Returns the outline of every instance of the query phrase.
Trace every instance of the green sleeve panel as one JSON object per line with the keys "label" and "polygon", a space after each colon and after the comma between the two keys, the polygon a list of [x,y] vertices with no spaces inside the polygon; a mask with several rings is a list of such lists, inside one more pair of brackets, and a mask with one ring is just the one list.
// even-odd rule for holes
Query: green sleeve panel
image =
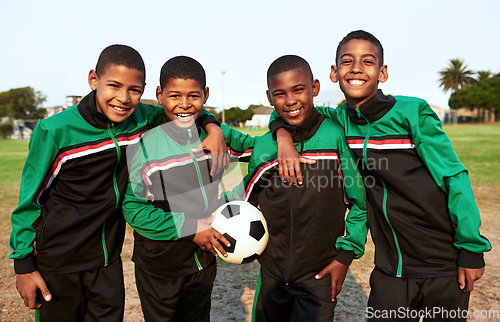
{"label": "green sleeve panel", "polygon": [[[411,133],[417,152],[429,170],[436,183],[442,190],[446,192],[447,188],[445,183],[445,179],[467,171],[458,158],[448,137],[441,127],[441,123],[439,119],[426,102],[422,100],[418,110],[419,115],[411,119]],[[418,118],[418,122],[412,121]]]}
{"label": "green sleeve panel", "polygon": [[326,118],[341,125],[341,126],[345,126],[342,122],[342,118],[339,116],[342,108],[338,107],[334,108],[325,106],[315,106],[316,110],[322,115]]}
{"label": "green sleeve panel", "polygon": [[446,183],[448,190],[448,204],[450,216],[452,221],[456,226],[455,240],[454,245],[461,250],[466,250],[473,253],[480,253],[491,250],[491,245],[489,241],[479,234],[480,224],[480,214],[476,204],[468,176],[466,172],[462,172],[454,176],[446,178]]}
{"label": "green sleeve panel", "polygon": [[52,135],[44,125],[44,121],[40,121],[33,131],[29,144],[29,152],[22,172],[21,185],[19,196],[19,203],[11,215],[12,231],[10,237],[9,245],[12,251],[8,258],[15,259],[21,259],[25,258],[33,253],[33,244],[36,234],[35,223],[41,214],[41,209],[36,200],[37,195],[42,188],[48,172],[55,159],[58,152],[58,148]]}
{"label": "green sleeve panel", "polygon": [[154,207],[146,198],[142,198],[134,193],[133,183],[129,182],[123,203],[123,212],[125,220],[130,224],[133,229],[143,236],[153,240],[177,240],[180,235],[180,231],[184,222],[184,213],[178,213],[166,212],[159,208]]}
{"label": "green sleeve panel", "polygon": [[224,198],[225,201],[239,200],[243,200],[244,193],[245,189],[245,185],[244,183],[248,176],[248,174],[242,181],[233,188],[233,190],[227,191],[221,193],[221,198]]}
{"label": "green sleeve panel", "polygon": [[343,142],[338,142],[342,148],[340,158],[345,191],[347,199],[352,202],[352,206],[345,220],[345,236],[339,237],[336,243],[336,247],[345,251],[353,251],[355,258],[360,258],[364,253],[368,229],[367,221],[366,198],[366,194],[363,179],[356,164],[354,155],[345,142],[342,135]]}
{"label": "green sleeve panel", "polygon": [[242,153],[248,150],[253,148],[260,138],[262,136],[256,136],[254,137],[248,134],[244,134],[241,132],[226,125],[222,123],[221,128],[223,132],[226,143],[230,146],[232,150],[237,151]]}
{"label": "green sleeve panel", "polygon": [[[166,212],[159,208],[154,207],[152,203],[145,197],[146,188],[141,177],[141,171],[142,165],[146,162],[140,150],[134,154],[130,168],[129,180],[123,203],[123,212],[125,220],[141,235],[153,240],[176,240],[180,237],[182,228],[185,222],[185,217],[183,213]],[[139,145],[133,147],[143,150]]]}
{"label": "green sleeve panel", "polygon": [[269,124],[270,126],[270,123],[280,117],[276,111],[277,110],[273,110],[273,111],[270,118],[268,126]]}
{"label": "green sleeve panel", "polygon": [[227,200],[245,200],[245,193],[248,188],[248,184],[252,177],[253,173],[259,164],[266,160],[263,156],[265,156],[268,158],[272,158],[272,156],[276,156],[276,147],[270,150],[265,148],[269,148],[275,146],[275,142],[273,142],[272,135],[270,131],[261,136],[254,137],[256,146],[255,145],[250,157],[248,165],[248,171],[241,182],[235,186],[234,190],[224,192],[223,195]]}
{"label": "green sleeve panel", "polygon": [[418,153],[427,167],[436,183],[448,196],[448,204],[449,212],[452,222],[456,225],[455,246],[459,249],[468,251],[474,253],[480,253],[491,249],[491,245],[487,239],[479,235],[480,219],[480,215],[475,201],[466,169],[459,160],[448,137],[442,129],[440,120],[424,100],[419,109],[418,124],[412,124],[412,136]]}

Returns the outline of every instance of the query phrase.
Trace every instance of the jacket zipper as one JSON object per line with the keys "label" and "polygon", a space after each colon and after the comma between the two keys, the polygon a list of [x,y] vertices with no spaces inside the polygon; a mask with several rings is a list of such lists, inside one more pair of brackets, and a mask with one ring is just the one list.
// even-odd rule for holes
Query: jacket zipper
{"label": "jacket zipper", "polygon": [[[119,205],[119,197],[120,195],[117,182],[116,175],[117,169],[119,165],[121,157],[121,151],[118,143],[112,133],[111,128],[115,125],[111,122],[108,122],[107,127],[107,133],[112,140],[114,144],[117,154],[117,163],[114,169],[113,174],[113,184],[115,195],[116,200],[114,210],[116,211]],[[109,265],[109,256],[106,244],[106,237],[105,233],[106,229],[106,223],[104,223],[102,229],[102,243],[104,258],[104,265],[105,267]]]}
{"label": "jacket zipper", "polygon": [[[397,237],[395,232],[389,220],[387,212],[387,187],[383,179],[379,177],[382,183],[384,192],[382,208],[384,216],[392,232],[395,243],[396,248],[398,255],[398,264],[397,268],[396,277],[402,277],[402,256]],[[357,108],[356,110],[357,114],[365,120],[369,126],[367,134],[364,140],[363,149],[363,159],[366,166],[369,171],[373,174],[368,165],[367,151],[367,147],[369,139],[371,135],[372,129],[372,125],[364,115]]]}
{"label": "jacket zipper", "polygon": [[[195,167],[201,192],[205,203],[205,212],[208,208],[208,200],[205,189],[204,187],[200,169],[197,161],[192,151],[191,150],[191,140],[192,136],[191,129],[187,129],[189,138],[187,144],[188,148],[188,152],[192,160]],[[198,270],[202,270],[203,268],[198,258],[196,251],[195,250],[194,257],[195,261],[198,268]]]}
{"label": "jacket zipper", "polygon": [[[290,241],[288,263],[287,263],[285,279],[285,283],[288,287],[289,281],[289,273],[292,260],[293,252],[293,232],[294,232],[293,228],[294,216],[295,186],[291,186],[291,198],[290,219]],[[300,152],[298,153],[302,154],[304,145],[302,139],[301,141],[301,145]],[[293,127],[292,138],[295,139],[296,133],[296,129],[294,128]]]}
{"label": "jacket zipper", "polygon": [[292,197],[291,200],[290,221],[290,238],[289,257],[288,262],[286,270],[285,281],[285,283],[288,287],[289,281],[289,273],[292,260],[293,252],[293,234],[294,208],[294,199],[295,186],[291,186],[291,193]]}

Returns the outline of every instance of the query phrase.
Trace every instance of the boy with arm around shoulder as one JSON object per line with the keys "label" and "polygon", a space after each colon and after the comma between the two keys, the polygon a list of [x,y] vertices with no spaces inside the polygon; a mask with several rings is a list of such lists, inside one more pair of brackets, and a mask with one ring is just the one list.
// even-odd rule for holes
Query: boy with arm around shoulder
{"label": "boy with arm around shoulder", "polygon": [[[286,321],[290,320],[307,321],[331,321],[334,315],[335,301],[352,260],[363,255],[367,232],[364,187],[359,173],[344,138],[342,128],[320,115],[313,107],[313,97],[319,93],[319,81],[314,79],[308,63],[298,56],[289,55],[278,58],[270,65],[267,76],[268,86],[267,96],[270,103],[284,120],[286,131],[292,135],[295,149],[302,155],[315,159],[316,163],[304,165],[302,169],[307,179],[302,186],[284,186],[279,178],[277,166],[277,146],[270,132],[266,133],[255,146],[250,159],[248,175],[244,179],[244,200],[259,206],[266,219],[269,232],[269,244],[259,260],[261,267],[254,303],[253,317],[254,321]],[[346,203],[352,207],[346,219]]]}
{"label": "boy with arm around shoulder", "polygon": [[[30,149],[23,172],[18,206],[11,215],[12,229],[10,244],[16,277],[16,286],[26,305],[32,309],[39,309],[39,316],[41,321],[81,321],[86,320],[123,321],[124,297],[123,273],[120,256],[124,235],[125,224],[121,209],[121,198],[125,190],[128,175],[125,154],[126,147],[134,142],[165,114],[162,109],[139,102],[145,87],[145,67],[141,55],[134,49],[124,45],[113,45],[104,49],[100,55],[95,70],[90,71],[88,79],[92,92],[77,105],[38,123],[30,140]],[[37,304],[38,289],[45,300]]]}
{"label": "boy with arm around shoulder", "polygon": [[[375,247],[375,267],[370,280],[371,290],[367,310],[369,321],[379,320],[372,312],[386,312],[403,308],[413,310],[439,308],[446,310],[467,310],[469,297],[475,281],[484,274],[483,252],[491,250],[490,242],[479,234],[480,216],[472,192],[466,169],[459,161],[446,134],[442,131],[440,120],[425,101],[417,98],[400,96],[386,96],[378,88],[378,83],[388,80],[387,66],[383,64],[383,50],[379,41],[369,33],[360,30],[349,33],[337,46],[336,64],[331,67],[331,81],[338,82],[348,102],[337,108],[319,107],[317,111],[343,126],[350,147],[358,159],[367,190],[369,224]],[[284,158],[294,154],[285,131],[279,130],[278,137],[290,147],[282,153]],[[447,320],[445,315],[433,317],[442,320]],[[389,288],[394,296],[385,296]],[[294,170],[289,166],[285,173]]]}
{"label": "boy with arm around shoulder", "polygon": [[[218,198],[222,173],[211,175],[211,159],[202,151],[191,151],[206,134],[200,127],[200,114],[209,95],[204,69],[198,61],[186,56],[177,56],[168,60],[161,69],[160,82],[156,92],[159,103],[163,106],[166,116],[161,125],[147,132],[139,142],[127,151],[130,170],[130,180],[123,204],[125,218],[134,229],[134,251],[132,259],[135,263],[136,283],[146,321],[209,321],[212,288],[216,273],[216,247],[223,255],[227,254],[219,243],[230,244],[225,237],[208,225],[213,212],[224,202]],[[253,146],[256,139],[224,126],[224,134],[229,147],[234,151],[244,152]]]}

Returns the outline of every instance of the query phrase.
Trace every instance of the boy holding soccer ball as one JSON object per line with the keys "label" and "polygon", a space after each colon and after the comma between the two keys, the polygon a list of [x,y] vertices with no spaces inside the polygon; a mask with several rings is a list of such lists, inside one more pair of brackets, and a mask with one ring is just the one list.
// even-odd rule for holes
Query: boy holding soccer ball
{"label": "boy holding soccer ball", "polygon": [[[337,108],[321,107],[317,109],[321,114],[343,126],[349,145],[359,161],[360,169],[366,183],[369,225],[375,246],[375,266],[370,279],[371,289],[366,313],[370,321],[388,321],[388,312],[410,312],[400,318],[414,317],[419,310],[441,313],[433,314],[432,319],[442,321],[466,320],[465,316],[456,319],[456,312],[467,312],[470,293],[475,283],[484,273],[483,253],[492,249],[489,241],[479,233],[480,217],[474,198],[466,169],[459,160],[448,138],[441,128],[440,120],[424,100],[412,97],[384,95],[377,85],[388,80],[387,67],[384,63],[382,46],[378,39],[366,31],[358,30],[347,34],[338,45],[335,63],[331,68],[331,81],[338,82],[347,102]],[[299,159],[287,132],[281,129],[278,139],[281,143],[280,156],[292,164]],[[286,178],[293,166],[283,171]]]}
{"label": "boy holding soccer ball", "polygon": [[[224,202],[218,198],[222,173],[212,174],[212,159],[203,151],[192,151],[207,134],[200,127],[200,114],[209,95],[204,69],[200,63],[190,57],[178,56],[168,60],[161,69],[160,82],[156,92],[158,101],[163,107],[166,115],[161,125],[147,132],[139,142],[127,151],[128,164],[130,169],[129,183],[123,205],[125,219],[134,229],[134,251],[132,259],[135,264],[136,283],[146,321],[209,321],[212,288],[216,273],[215,247],[225,256],[226,252],[221,245],[231,246],[224,236],[208,225],[212,218],[212,213]],[[242,154],[254,145],[255,138],[233,130],[223,124],[223,131],[228,145],[234,153],[238,151]]]}
{"label": "boy holding soccer ball", "polygon": [[[261,268],[255,296],[253,315],[254,321],[332,321],[334,316],[335,299],[341,288],[351,261],[363,255],[367,231],[364,187],[352,155],[346,143],[341,127],[320,115],[314,108],[313,99],[319,92],[319,81],[314,79],[309,64],[299,56],[287,55],[276,59],[270,66],[267,73],[267,96],[270,103],[284,120],[283,128],[293,137],[294,148],[303,155],[315,160],[310,164],[300,164],[306,179],[301,186],[283,185],[278,172],[277,161],[277,144],[270,132],[266,133],[255,146],[250,159],[248,175],[244,179],[244,200],[259,206],[267,222],[269,234],[269,242],[259,261]],[[346,209],[350,208],[349,214],[345,217]]]}

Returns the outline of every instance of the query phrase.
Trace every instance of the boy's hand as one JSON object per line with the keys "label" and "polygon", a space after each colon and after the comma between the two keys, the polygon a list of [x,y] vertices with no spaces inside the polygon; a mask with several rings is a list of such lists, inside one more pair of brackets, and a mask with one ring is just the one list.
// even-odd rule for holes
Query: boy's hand
{"label": "boy's hand", "polygon": [[480,279],[483,275],[485,271],[484,267],[476,269],[460,267],[458,267],[458,282],[463,292],[470,292],[473,290],[474,284],[475,281]]}
{"label": "boy's hand", "polygon": [[30,273],[24,274],[16,274],[16,287],[24,301],[25,306],[29,307],[31,309],[38,309],[41,307],[41,303],[36,303],[36,295],[37,289],[40,289],[42,295],[45,301],[51,301],[51,295],[42,276],[38,271],[35,271]]}
{"label": "boy's hand", "polygon": [[211,173],[212,177],[225,169],[229,166],[229,156],[227,150],[227,148],[222,129],[214,123],[210,123],[205,126],[207,137],[202,141],[200,145],[193,149],[193,153],[199,151],[203,149],[210,150],[212,158],[212,164]]}
{"label": "boy's hand", "polygon": [[315,276],[316,279],[321,279],[327,274],[331,274],[331,300],[333,303],[336,299],[336,296],[340,293],[342,285],[346,277],[347,272],[349,267],[335,260],[334,259],[331,263]]}
{"label": "boy's hand", "polygon": [[231,247],[229,241],[221,234],[216,230],[209,225],[206,219],[199,219],[198,222],[197,232],[196,233],[193,240],[202,250],[211,252],[215,256],[219,256],[215,249],[216,247],[224,257],[228,256],[226,252],[220,243],[220,242],[224,243],[227,247]]}
{"label": "boy's hand", "polygon": [[276,136],[278,151],[278,169],[281,180],[287,184],[297,185],[296,184],[302,185],[303,180],[300,167],[300,163],[314,164],[317,161],[300,156],[295,147],[291,135],[284,129],[281,128],[276,131]]}

